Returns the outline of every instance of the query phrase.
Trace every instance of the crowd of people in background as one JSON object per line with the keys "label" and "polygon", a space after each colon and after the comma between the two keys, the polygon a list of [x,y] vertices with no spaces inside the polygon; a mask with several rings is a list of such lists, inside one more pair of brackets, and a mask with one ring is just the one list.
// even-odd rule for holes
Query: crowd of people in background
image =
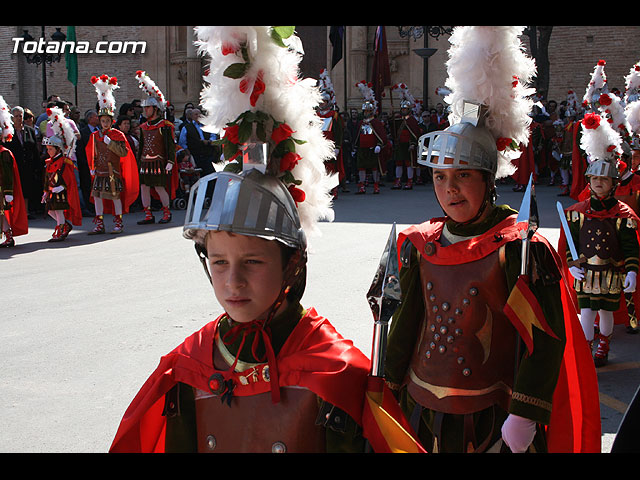
{"label": "crowd of people in background", "polygon": [[[76,167],[76,177],[83,216],[93,217],[95,212],[90,196],[92,180],[86,156],[85,147],[91,134],[100,128],[97,106],[82,112],[78,106],[55,95],[50,95],[43,104],[42,112],[37,114],[29,108],[18,105],[11,108],[15,131],[13,139],[5,145],[13,154],[18,168],[29,219],[33,219],[46,216],[45,207],[41,202],[42,192],[44,162],[48,155],[42,143],[48,122],[47,109],[54,107],[62,109],[68,119],[72,120],[77,139],[76,148],[72,159]],[[203,130],[199,120],[202,113],[193,103],[186,103],[183,116],[175,118],[173,105],[169,105],[165,114],[166,119],[175,125],[175,141],[178,146],[178,162],[201,170],[203,175],[213,171],[213,162],[219,160],[219,150],[212,144],[217,135]],[[121,105],[115,118],[114,128],[123,132],[132,151],[137,154],[139,149],[140,125],[145,121],[140,99],[135,99]],[[132,205],[132,210],[141,210],[140,198]]]}

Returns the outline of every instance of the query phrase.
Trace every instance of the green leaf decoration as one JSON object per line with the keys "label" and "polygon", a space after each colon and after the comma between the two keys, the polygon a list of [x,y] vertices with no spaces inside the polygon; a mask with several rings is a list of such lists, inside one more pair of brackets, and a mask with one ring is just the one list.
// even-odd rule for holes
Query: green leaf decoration
{"label": "green leaf decoration", "polygon": [[237,79],[242,78],[245,74],[248,68],[248,63],[235,63],[228,66],[223,73],[223,75],[230,78]]}
{"label": "green leaf decoration", "polygon": [[246,120],[239,124],[238,137],[239,143],[242,144],[246,142],[250,137],[252,133],[252,127],[253,123]]}
{"label": "green leaf decoration", "polygon": [[229,162],[224,168],[223,171],[227,172],[236,173],[240,173],[242,170],[242,166],[239,162],[235,161],[231,161],[233,162]]}
{"label": "green leaf decoration", "polygon": [[274,26],[271,30],[271,36],[275,43],[282,47],[286,47],[282,39],[287,38],[293,34],[295,30],[295,26]]}

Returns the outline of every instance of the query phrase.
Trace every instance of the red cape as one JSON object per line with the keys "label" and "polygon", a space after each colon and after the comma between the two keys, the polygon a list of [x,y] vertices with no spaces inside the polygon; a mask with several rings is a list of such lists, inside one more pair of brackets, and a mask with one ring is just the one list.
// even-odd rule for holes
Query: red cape
{"label": "red cape", "polygon": [[78,226],[82,225],[82,214],[79,197],[79,193],[75,173],[76,168],[73,162],[70,158],[60,155],[54,159],[50,158],[45,161],[45,169],[49,172],[60,169],[64,165],[62,176],[66,186],[69,209],[64,211],[65,219],[69,221],[74,225]]}
{"label": "red cape", "polygon": [[[547,442],[550,453],[592,453],[601,451],[601,430],[599,400],[596,371],[578,318],[575,304],[572,300],[568,283],[564,275],[560,285],[561,298],[564,312],[566,343],[558,381],[553,398],[553,406],[550,423],[547,427]],[[423,255],[428,261],[442,265],[453,264],[479,259],[495,251],[502,245],[520,238],[519,226],[516,222],[516,215],[512,215],[481,236],[445,247],[437,245],[438,257]],[[436,241],[440,236],[445,218],[435,218],[420,225],[414,225],[400,233],[397,242],[399,259],[401,246],[407,237],[422,253],[427,243]],[[561,258],[544,237],[534,234],[533,241],[544,243],[552,254],[560,271],[562,271]]]}
{"label": "red cape", "polygon": [[10,153],[13,161],[13,200],[10,209],[5,210],[4,215],[10,226],[14,237],[20,236],[28,233],[28,221],[27,212],[23,195],[22,190],[19,173],[15,159],[12,152],[3,146],[0,146],[0,152],[6,151]]}
{"label": "red cape", "polygon": [[531,175],[533,175],[533,180],[535,181],[537,177],[535,171],[535,157],[531,137],[532,137],[531,132],[534,128],[533,123],[530,127],[529,140],[526,147],[524,144],[519,145],[522,152],[521,156],[513,163],[517,165],[517,170],[512,176],[512,177],[518,185],[527,185]]}
{"label": "red cape", "polygon": [[[179,185],[180,180],[179,175],[179,169],[176,164],[176,160],[174,157],[174,165],[170,173],[166,187],[167,192],[171,200],[175,199],[176,195],[176,191]],[[171,138],[174,139],[174,124],[165,119],[163,119],[156,124],[149,124],[147,121],[139,126],[144,130],[152,130],[164,127],[167,127],[171,129]],[[158,201],[159,197],[153,188],[151,189],[151,196]]]}
{"label": "red cape", "polygon": [[[589,195],[580,202],[566,208],[565,211],[577,211],[592,217],[615,216],[619,216],[623,218],[634,218],[640,225],[640,219],[634,211],[627,205],[620,201],[611,209],[601,213],[597,212],[586,213],[588,212],[590,194],[588,185],[585,190],[581,193],[581,199],[584,195],[584,191]],[[629,323],[629,316],[626,304],[625,295],[623,291],[620,296],[620,300],[619,309],[614,312],[614,323],[628,325]],[[573,278],[569,272],[565,253],[567,246],[566,237],[564,231],[560,228],[560,235],[558,243],[558,251],[562,260],[562,267],[566,278],[571,279]],[[636,289],[632,296],[637,315],[640,311],[640,287]],[[570,292],[574,303],[578,306],[577,299],[577,295],[574,288],[570,288]],[[640,244],[640,233],[637,229],[638,239]],[[596,324],[599,318],[596,317]]]}
{"label": "red cape", "polygon": [[[121,157],[121,174],[123,182],[123,191],[121,195],[123,215],[128,213],[130,205],[135,201],[139,193],[139,177],[138,168],[135,156],[130,148],[128,141],[123,133],[116,129],[110,129],[106,134],[111,140],[124,142],[127,149],[127,153],[125,157]],[[88,163],[90,171],[94,169],[94,140],[102,134],[98,131],[93,131],[85,148]],[[114,208],[112,200],[103,200],[104,209],[104,213],[113,214]],[[93,196],[91,200],[93,203]]]}
{"label": "red cape", "polygon": [[[309,389],[328,402],[343,410],[361,425],[364,399],[370,365],[369,359],[348,340],[344,339],[326,319],[317,315],[315,309],[309,309],[294,330],[277,356],[277,366],[280,386],[301,386]],[[209,377],[218,371],[211,364],[213,343],[220,317],[186,339],[183,343],[161,359],[160,364],[144,384],[126,411],[110,448],[111,452],[164,452],[165,418],[162,414],[165,394],[179,381],[209,392]],[[250,395],[261,392],[253,388],[255,384],[244,387],[239,383],[234,390],[234,395]],[[265,392],[270,391],[270,385],[261,381],[260,386]]]}

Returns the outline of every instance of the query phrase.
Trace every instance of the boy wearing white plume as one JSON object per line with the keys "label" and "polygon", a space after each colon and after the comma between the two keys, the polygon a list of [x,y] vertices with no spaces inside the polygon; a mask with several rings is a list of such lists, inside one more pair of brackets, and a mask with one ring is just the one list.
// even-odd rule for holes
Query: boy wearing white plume
{"label": "boy wearing white plume", "polygon": [[[511,162],[520,155],[517,145],[528,143],[532,89],[527,87],[536,70],[532,60],[525,56],[519,37],[524,27],[456,27],[450,39],[447,86],[452,91],[445,99],[451,106],[450,127],[421,136],[417,161],[431,168],[436,197],[445,215],[401,231],[398,240],[402,303],[392,320],[387,349],[386,379],[395,390],[412,427],[428,452],[462,453],[499,451],[504,444],[513,452],[539,451],[600,451],[600,437],[596,377],[584,342],[578,343],[580,357],[590,363],[578,379],[565,377],[565,356],[574,354],[574,344],[566,341],[566,333],[580,328],[562,275],[559,257],[545,239],[536,232],[538,217],[526,212],[528,222],[518,221],[518,212],[505,205],[496,205],[495,179],[512,174],[515,168]],[[589,380],[585,405],[580,405],[581,417],[567,420],[572,410],[567,383]],[[570,421],[580,424],[580,438],[571,438],[576,431]],[[591,418],[596,418],[596,428],[592,428]]]}

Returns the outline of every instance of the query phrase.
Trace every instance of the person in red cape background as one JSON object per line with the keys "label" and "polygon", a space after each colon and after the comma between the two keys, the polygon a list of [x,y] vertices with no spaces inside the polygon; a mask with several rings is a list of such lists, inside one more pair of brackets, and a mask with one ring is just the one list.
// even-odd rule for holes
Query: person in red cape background
{"label": "person in red cape background", "polygon": [[144,71],[137,71],[136,76],[141,88],[149,96],[142,103],[143,111],[146,121],[140,125],[140,143],[137,158],[139,173],[141,199],[145,215],[143,220],[138,221],[138,224],[151,224],[156,222],[151,210],[151,195],[160,200],[163,215],[158,223],[167,223],[171,221],[170,201],[175,198],[175,193],[179,183],[179,170],[174,168],[176,161],[176,144],[174,124],[163,117],[167,102],[161,91]]}
{"label": "person in red cape background", "polygon": [[[569,229],[578,259],[573,257],[566,238],[567,232],[562,231],[558,248],[564,255],[565,268],[574,279],[574,286],[580,311],[581,324],[589,346],[596,340],[597,346],[594,356],[596,367],[607,364],[614,323],[615,311],[628,318],[623,302],[624,295],[636,292],[636,279],[639,260],[638,216],[629,206],[615,197],[616,188],[620,180],[619,162],[622,151],[620,137],[600,115],[589,112],[582,121],[583,134],[581,144],[591,159],[585,174],[589,183],[589,197],[565,209]],[[595,331],[596,315],[598,332]]]}
{"label": "person in red cape background", "polygon": [[[22,190],[18,168],[12,152],[3,145],[0,145],[0,240],[3,235],[5,240],[0,243],[0,248],[12,247],[16,244],[14,238],[28,233],[28,216]],[[1,143],[11,142],[14,131],[11,114],[4,98],[0,95],[0,139]]]}
{"label": "person in red cape background", "polygon": [[89,235],[105,233],[104,214],[109,213],[114,215],[114,228],[111,233],[119,234],[124,230],[123,215],[129,212],[130,205],[136,200],[139,190],[139,180],[136,159],[124,134],[113,127],[115,111],[115,99],[113,95],[113,90],[118,87],[117,78],[104,75],[98,77],[92,77],[91,81],[97,90],[99,109],[98,114],[101,128],[91,134],[85,148],[87,161],[92,178],[91,198],[95,205],[96,215],[94,219],[95,227]]}
{"label": "person in red cape background", "polygon": [[42,201],[46,207],[48,215],[52,217],[57,224],[49,242],[58,242],[66,239],[74,225],[78,226],[82,224],[82,214],[76,178],[74,170],[75,166],[69,155],[75,147],[75,135],[61,109],[55,106],[47,111],[49,118],[46,129],[46,134],[43,141],[49,156],[45,161],[44,190]]}

